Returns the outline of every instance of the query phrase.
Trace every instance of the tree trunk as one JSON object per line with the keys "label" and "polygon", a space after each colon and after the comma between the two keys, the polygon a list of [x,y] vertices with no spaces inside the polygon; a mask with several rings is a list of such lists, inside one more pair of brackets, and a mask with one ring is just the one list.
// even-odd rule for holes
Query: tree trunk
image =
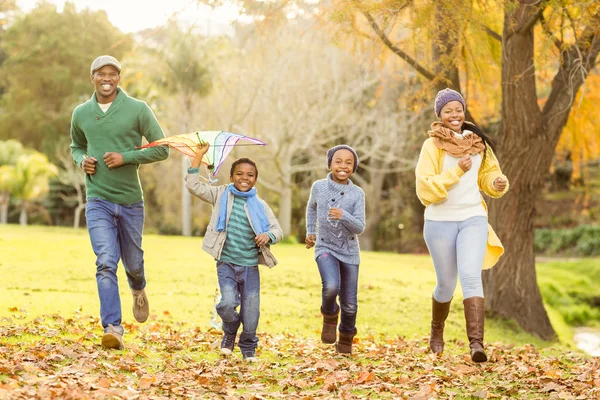
{"label": "tree trunk", "polygon": [[284,237],[291,234],[292,206],[292,196],[293,196],[291,184],[291,174],[283,174],[282,179],[282,188],[280,194],[279,208],[278,221],[283,231]]}
{"label": "tree trunk", "polygon": [[192,219],[191,206],[192,202],[191,193],[187,189],[184,182],[185,178],[187,174],[188,166],[188,162],[186,156],[182,156],[181,159],[182,181],[181,203],[182,215],[182,236],[191,236],[192,228]]}
{"label": "tree trunk", "polygon": [[9,195],[0,194],[0,224],[7,224],[8,216],[9,196]]}
{"label": "tree trunk", "polygon": [[26,226],[28,221],[27,218],[27,213],[26,208],[27,204],[24,202],[22,205],[20,213],[19,222],[21,226]]}
{"label": "tree trunk", "polygon": [[550,165],[548,159],[554,152],[554,144],[545,138],[541,112],[537,104],[534,69],[534,37],[532,28],[519,33],[512,28],[528,19],[529,13],[520,9],[513,14],[507,13],[504,22],[504,47],[502,77],[503,88],[501,137],[503,146],[500,155],[501,166],[510,183],[510,189],[501,201],[492,201],[491,221],[504,245],[505,253],[498,264],[484,274],[486,307],[495,314],[517,321],[522,328],[547,340],[553,340],[556,335],[545,310],[536,279],[534,245],[534,226],[535,203],[542,187],[542,178],[547,172]]}
{"label": "tree trunk", "polygon": [[500,160],[503,171],[510,181],[510,189],[501,201],[491,201],[490,219],[505,247],[506,253],[495,267],[484,274],[484,282],[487,308],[496,314],[516,320],[525,330],[547,340],[555,339],[556,335],[547,315],[536,280],[534,245],[534,229],[535,203],[542,190],[542,180],[549,170],[558,140],[565,124],[575,96],[586,76],[581,70],[590,71],[600,50],[600,41],[594,38],[594,31],[588,30],[581,35],[579,45],[585,48],[571,47],[563,52],[561,66],[554,79],[551,92],[543,111],[539,110],[535,82],[533,24],[527,24],[538,10],[529,3],[535,2],[522,0],[520,5],[505,15],[503,40],[504,44],[502,79],[503,87],[501,136],[503,141]]}
{"label": "tree trunk", "polygon": [[74,212],[74,228],[78,228],[80,227],[81,213],[86,207],[85,203],[81,204],[79,204],[76,208]]}
{"label": "tree trunk", "polygon": [[[185,178],[187,174],[189,163],[186,156],[181,155],[181,168],[182,172],[181,189],[181,208],[182,212],[181,216],[182,230],[182,235],[187,237],[191,236],[192,230],[192,196],[185,186]],[[183,105],[184,103],[183,111],[184,113],[181,124],[181,128],[183,132],[188,132],[188,123],[191,113],[191,105],[187,95],[183,94]]]}
{"label": "tree trunk", "polygon": [[381,207],[379,199],[381,198],[382,189],[386,174],[381,173],[371,174],[371,178],[370,182],[362,187],[365,192],[365,203],[366,201],[365,219],[366,223],[365,230],[361,236],[360,234],[360,244],[361,250],[370,251],[374,250],[376,237],[375,232],[378,225],[381,219]]}

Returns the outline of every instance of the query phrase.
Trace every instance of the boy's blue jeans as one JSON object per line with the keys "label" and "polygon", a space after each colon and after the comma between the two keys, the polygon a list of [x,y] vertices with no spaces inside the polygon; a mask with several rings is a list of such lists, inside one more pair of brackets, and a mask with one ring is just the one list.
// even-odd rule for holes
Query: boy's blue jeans
{"label": "boy's blue jeans", "polygon": [[457,278],[460,279],[464,299],[472,297],[483,297],[482,272],[483,262],[487,244],[488,230],[487,218],[483,216],[475,216],[462,221],[437,221],[425,220],[423,233],[425,241],[433,261],[437,279],[437,283],[433,295],[434,299],[442,304],[452,300],[457,283]]}
{"label": "boy's blue jeans", "polygon": [[[260,278],[258,266],[241,266],[227,262],[217,261],[217,268],[218,281],[221,294],[221,300],[216,309],[223,322],[222,326],[225,333],[231,335],[236,335],[241,323],[244,326],[238,342],[242,354],[250,354],[255,351],[258,341],[256,334],[260,313]],[[235,310],[240,305],[240,311]]]}
{"label": "boy's blue jeans", "polygon": [[325,314],[336,314],[338,310],[337,297],[339,294],[341,313],[339,331],[346,333],[355,333],[356,329],[356,320],[358,305],[357,297],[359,265],[355,264],[350,264],[339,261],[336,257],[329,253],[325,253],[318,256],[316,260],[322,280],[322,309]]}
{"label": "boy's blue jeans", "polygon": [[142,234],[144,222],[144,205],[143,201],[129,205],[121,205],[97,198],[89,198],[86,204],[86,217],[88,230],[93,250],[96,256],[96,276],[100,305],[100,313],[102,325],[106,329],[109,324],[114,326],[116,330],[123,333],[121,307],[117,276],[117,266],[120,258],[123,264],[130,288],[137,290],[144,289],[146,285],[142,245]]}

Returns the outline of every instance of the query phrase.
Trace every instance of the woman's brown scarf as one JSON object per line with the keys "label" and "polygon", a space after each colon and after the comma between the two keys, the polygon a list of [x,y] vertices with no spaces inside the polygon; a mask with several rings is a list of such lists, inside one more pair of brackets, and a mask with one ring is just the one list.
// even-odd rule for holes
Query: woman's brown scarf
{"label": "woman's brown scarf", "polygon": [[477,154],[485,150],[485,145],[481,137],[474,133],[466,135],[462,138],[457,138],[453,131],[443,126],[441,122],[437,121],[432,123],[430,132],[428,131],[429,136],[434,138],[434,143],[439,149],[444,150],[451,155],[455,157],[461,157],[467,154]]}

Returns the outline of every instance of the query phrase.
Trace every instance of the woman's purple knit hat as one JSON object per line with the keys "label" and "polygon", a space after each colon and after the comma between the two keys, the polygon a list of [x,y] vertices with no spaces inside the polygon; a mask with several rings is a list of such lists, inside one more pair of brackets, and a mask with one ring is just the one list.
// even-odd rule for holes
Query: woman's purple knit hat
{"label": "woman's purple knit hat", "polygon": [[458,101],[462,104],[465,111],[466,111],[466,103],[462,95],[458,92],[454,90],[449,88],[444,89],[439,91],[436,96],[434,106],[435,113],[439,118],[442,107],[446,104],[452,101]]}
{"label": "woman's purple knit hat", "polygon": [[353,154],[354,161],[353,168],[353,173],[356,172],[358,166],[359,160],[357,154],[353,148],[347,145],[343,144],[342,145],[338,145],[331,148],[327,151],[327,163],[328,169],[331,165],[331,163],[334,155],[338,150],[345,149],[349,151]]}

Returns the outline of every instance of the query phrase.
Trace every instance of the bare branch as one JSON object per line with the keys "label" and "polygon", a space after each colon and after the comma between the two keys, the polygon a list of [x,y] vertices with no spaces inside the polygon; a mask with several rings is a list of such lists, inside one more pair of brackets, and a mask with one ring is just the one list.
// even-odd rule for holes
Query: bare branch
{"label": "bare branch", "polygon": [[[552,83],[552,90],[544,107],[543,112],[548,120],[557,117],[564,118],[565,122],[578,90],[584,82],[589,72],[598,62],[597,60],[600,53],[600,34],[595,31],[593,26],[588,26],[580,36],[580,40],[572,45],[562,53],[562,63]],[[593,16],[596,23],[600,23],[600,11]]]}
{"label": "bare branch", "polygon": [[483,25],[482,24],[483,28],[488,35],[500,42],[502,42],[502,36],[487,26]]}
{"label": "bare branch", "polygon": [[525,32],[531,29],[541,18],[545,9],[547,1],[549,0],[540,0],[538,11],[530,16],[531,17],[520,26],[516,29],[516,32],[521,33]]}
{"label": "bare branch", "polygon": [[549,38],[553,40],[554,42],[555,47],[559,50],[561,50],[564,43],[560,40],[552,33],[544,16],[542,15],[540,19],[542,24],[543,31],[547,34]]}
{"label": "bare branch", "polygon": [[379,26],[370,13],[366,11],[362,11],[362,13],[367,19],[375,32],[380,38],[385,45],[394,53],[404,60],[410,65],[419,73],[429,80],[435,80],[435,75],[431,72],[419,64],[418,62],[405,52],[393,44],[390,40],[386,34]]}

